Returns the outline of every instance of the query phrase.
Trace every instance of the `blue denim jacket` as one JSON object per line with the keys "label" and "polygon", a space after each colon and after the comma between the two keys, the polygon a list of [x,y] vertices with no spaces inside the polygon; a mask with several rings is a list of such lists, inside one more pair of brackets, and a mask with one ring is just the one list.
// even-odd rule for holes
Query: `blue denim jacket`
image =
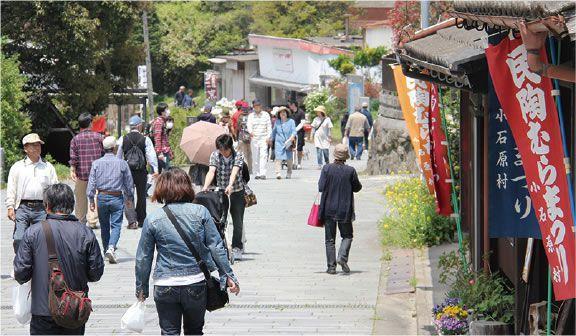
{"label": "blue denim jacket", "polygon": [[[163,209],[158,209],[148,215],[144,222],[136,256],[136,296],[143,292],[144,298],[149,296],[149,280],[155,249],[157,250],[156,263],[153,278],[158,279],[176,276],[184,276],[202,273],[194,257],[165,213]],[[228,277],[238,283],[229,263],[223,241],[208,210],[203,206],[190,203],[173,203],[168,205],[179,223],[188,234],[194,246],[208,267],[211,272],[217,269],[220,275],[220,283],[223,288]]]}

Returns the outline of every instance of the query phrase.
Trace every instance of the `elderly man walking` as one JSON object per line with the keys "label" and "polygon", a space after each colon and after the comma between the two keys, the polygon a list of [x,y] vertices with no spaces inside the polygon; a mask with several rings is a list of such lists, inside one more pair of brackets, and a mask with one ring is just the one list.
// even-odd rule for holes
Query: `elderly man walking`
{"label": "elderly man walking", "polygon": [[129,166],[127,162],[117,157],[114,152],[116,145],[116,140],[112,135],[103,139],[103,144],[105,155],[101,158],[93,162],[89,178],[88,187],[88,194],[91,210],[95,209],[94,197],[98,191],[97,201],[102,240],[103,247],[106,251],[105,255],[110,263],[117,263],[115,251],[120,237],[124,206],[131,208],[133,203],[133,191],[134,185]]}
{"label": "elderly man walking", "polygon": [[130,132],[119,139],[117,154],[118,158],[126,160],[128,164],[134,184],[136,188],[137,200],[136,208],[126,208],[126,217],[129,223],[128,229],[137,229],[142,227],[146,217],[147,181],[148,176],[147,165],[148,163],[152,168],[154,178],[158,175],[158,163],[153,144],[150,138],[141,134],[143,121],[138,115],[134,115],[129,120]]}
{"label": "elderly man walking", "polygon": [[253,100],[253,113],[249,114],[247,122],[247,127],[251,137],[251,148],[253,159],[253,171],[256,179],[266,179],[266,166],[268,154],[268,146],[267,141],[270,137],[272,131],[270,117],[268,113],[262,111],[262,107],[259,100]]}
{"label": "elderly man walking", "polygon": [[350,115],[345,128],[345,132],[349,139],[349,147],[351,159],[360,160],[362,155],[364,143],[364,138],[365,134],[370,128],[368,120],[364,114],[362,114],[360,108],[356,108],[355,112]]}
{"label": "elderly man walking", "polygon": [[71,214],[74,207],[74,195],[71,188],[64,184],[58,183],[48,187],[44,193],[44,201],[48,215],[46,221],[32,227],[25,232],[21,245],[14,260],[14,269],[15,279],[21,284],[31,281],[32,318],[30,324],[30,335],[83,335],[85,330],[84,325],[74,329],[65,328],[57,324],[52,317],[49,307],[49,288],[51,272],[49,261],[50,250],[48,241],[52,241],[55,254],[67,285],[74,291],[82,291],[88,295],[88,282],[99,281],[104,271],[104,265],[100,249],[94,233]]}
{"label": "elderly man walking", "polygon": [[104,155],[102,143],[103,137],[102,135],[91,130],[92,122],[92,116],[88,113],[82,113],[77,120],[81,131],[71,140],[70,147],[70,175],[75,184],[74,192],[76,197],[75,214],[81,223],[87,224],[93,229],[97,228],[98,218],[98,214],[88,208],[87,189],[88,180],[92,163]]}
{"label": "elderly man walking", "polygon": [[7,214],[9,219],[15,222],[15,227],[13,235],[13,246],[14,252],[17,252],[25,231],[30,225],[39,223],[46,218],[46,214],[43,203],[43,193],[44,189],[53,184],[58,183],[58,179],[54,167],[48,162],[44,161],[41,157],[41,145],[44,143],[36,133],[32,133],[25,136],[22,141],[26,155],[25,159],[18,161],[10,168],[7,185],[6,198]]}

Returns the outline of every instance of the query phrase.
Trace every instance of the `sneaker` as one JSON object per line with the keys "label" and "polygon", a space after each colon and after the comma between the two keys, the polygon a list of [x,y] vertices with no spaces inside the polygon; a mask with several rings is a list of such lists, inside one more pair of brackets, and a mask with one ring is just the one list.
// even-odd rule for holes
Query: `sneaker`
{"label": "sneaker", "polygon": [[232,251],[234,258],[234,260],[238,260],[238,261],[242,260],[242,250],[238,248],[233,248]]}
{"label": "sneaker", "polygon": [[337,263],[341,266],[344,273],[350,273],[350,269],[346,262],[342,260],[338,260]]}
{"label": "sneaker", "polygon": [[291,179],[291,175],[286,175],[286,179]]}
{"label": "sneaker", "polygon": [[127,229],[134,230],[139,228],[139,226],[137,222],[132,223],[128,224]]}
{"label": "sneaker", "polygon": [[280,174],[277,174],[276,177],[276,179],[280,180],[282,178]]}
{"label": "sneaker", "polygon": [[301,170],[302,168],[301,164],[298,164],[296,167],[297,170]]}
{"label": "sneaker", "polygon": [[255,176],[256,181],[257,180],[260,179],[260,176]]}
{"label": "sneaker", "polygon": [[266,176],[260,176],[261,181],[262,180],[266,180]]}
{"label": "sneaker", "polygon": [[330,268],[329,267],[326,271],[326,273],[333,275],[337,274],[337,273],[336,269]]}
{"label": "sneaker", "polygon": [[113,247],[109,247],[106,252],[105,255],[105,256],[108,260],[110,264],[116,264],[117,262],[117,261],[114,249]]}

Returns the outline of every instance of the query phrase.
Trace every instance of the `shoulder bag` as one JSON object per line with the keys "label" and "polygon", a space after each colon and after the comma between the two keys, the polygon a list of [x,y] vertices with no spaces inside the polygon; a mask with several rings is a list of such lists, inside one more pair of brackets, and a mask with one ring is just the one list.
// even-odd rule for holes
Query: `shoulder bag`
{"label": "shoulder bag", "polygon": [[219,279],[215,277],[211,276],[207,266],[193,245],[190,239],[183,230],[172,212],[167,205],[162,208],[176,229],[181,238],[182,238],[190,251],[196,260],[207,281],[207,300],[206,309],[210,312],[224,307],[229,301],[229,297],[226,289],[222,290],[220,287]]}
{"label": "shoulder bag", "polygon": [[47,244],[48,252],[48,263],[50,272],[48,297],[49,299],[49,309],[51,316],[56,324],[65,328],[72,329],[80,328],[87,322],[92,310],[92,303],[84,291],[74,291],[70,289],[66,282],[65,278],[58,261],[58,256],[56,251],[52,229],[47,221],[43,221],[42,224]]}

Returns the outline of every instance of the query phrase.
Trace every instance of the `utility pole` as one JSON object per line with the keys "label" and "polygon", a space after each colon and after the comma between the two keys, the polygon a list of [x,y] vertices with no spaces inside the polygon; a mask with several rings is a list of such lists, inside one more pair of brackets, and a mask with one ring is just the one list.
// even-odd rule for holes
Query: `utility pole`
{"label": "utility pole", "polygon": [[421,29],[424,29],[429,27],[429,0],[421,0]]}
{"label": "utility pole", "polygon": [[152,78],[152,74],[151,59],[149,37],[148,26],[147,11],[144,7],[142,16],[143,28],[144,43],[146,55],[146,63],[147,85],[148,107],[148,111],[150,118],[151,121],[154,117],[153,111],[154,111],[153,93]]}

